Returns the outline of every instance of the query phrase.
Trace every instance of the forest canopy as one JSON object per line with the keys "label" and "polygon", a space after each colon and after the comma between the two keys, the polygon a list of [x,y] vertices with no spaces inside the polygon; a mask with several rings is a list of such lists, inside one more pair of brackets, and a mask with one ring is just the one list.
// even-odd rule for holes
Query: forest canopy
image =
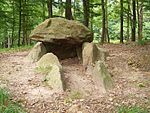
{"label": "forest canopy", "polygon": [[108,42],[120,40],[121,43],[128,41],[141,41],[150,39],[150,1],[148,0],[1,0],[0,3],[0,48],[8,48],[16,46],[27,45],[31,44],[29,37],[30,33],[35,27],[37,25],[42,22],[47,18],[60,17],[65,18],[71,20],[75,20],[79,21],[89,28],[93,32],[94,36],[94,41],[103,43]]}

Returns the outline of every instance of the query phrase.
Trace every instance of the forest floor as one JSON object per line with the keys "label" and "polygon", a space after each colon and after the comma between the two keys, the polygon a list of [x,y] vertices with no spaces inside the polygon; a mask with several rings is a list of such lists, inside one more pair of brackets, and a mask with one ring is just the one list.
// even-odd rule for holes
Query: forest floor
{"label": "forest floor", "polygon": [[[89,94],[87,97],[83,97],[79,92],[70,93],[69,90],[62,94],[58,94],[52,93],[50,89],[43,83],[43,78],[44,76],[39,73],[35,71],[36,64],[30,63],[25,59],[29,51],[18,52],[10,53],[0,53],[0,83],[1,87],[7,87],[13,95],[13,100],[14,100],[22,104],[22,106],[26,108],[29,113],[108,113],[117,112],[118,107],[123,106],[140,106],[144,108],[150,109],[150,45],[140,46],[133,44],[124,45],[116,44],[118,45],[112,44],[106,44],[100,47],[107,49],[109,51],[109,55],[106,62],[109,71],[112,76],[113,81],[115,87],[104,95],[99,95],[94,88],[91,80],[89,75],[83,72],[82,64],[76,59],[69,59],[61,61],[62,65],[64,69],[64,75],[66,75],[67,79],[74,82],[68,82],[69,86],[75,88],[79,87],[83,87]],[[76,84],[81,84],[78,87]],[[75,112],[72,111],[75,110]]]}

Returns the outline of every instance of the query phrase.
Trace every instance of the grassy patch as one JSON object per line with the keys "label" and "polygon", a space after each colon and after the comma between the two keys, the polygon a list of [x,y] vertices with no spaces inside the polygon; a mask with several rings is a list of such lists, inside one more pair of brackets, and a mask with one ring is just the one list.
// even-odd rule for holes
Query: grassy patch
{"label": "grassy patch", "polygon": [[130,106],[132,107],[126,106],[122,106],[118,108],[118,112],[116,113],[149,113],[149,112],[146,108],[142,108],[137,106]]}
{"label": "grassy patch", "polygon": [[82,94],[78,91],[73,91],[72,93],[71,91],[70,98],[74,100],[75,99],[81,99],[82,98]]}
{"label": "grassy patch", "polygon": [[6,89],[4,89],[0,88],[0,113],[26,113],[22,108],[20,105],[15,102],[14,102],[10,99],[10,95]]}
{"label": "grassy patch", "polygon": [[13,53],[14,52],[25,51],[30,49],[34,46],[20,46],[20,47],[6,48],[0,48],[0,53],[4,53],[8,52]]}
{"label": "grassy patch", "polygon": [[73,91],[67,96],[69,97],[65,98],[64,102],[66,103],[70,103],[74,100],[83,98],[82,94],[78,91]]}
{"label": "grassy patch", "polygon": [[147,87],[143,84],[145,83],[139,83],[138,86],[142,88],[143,87]]}

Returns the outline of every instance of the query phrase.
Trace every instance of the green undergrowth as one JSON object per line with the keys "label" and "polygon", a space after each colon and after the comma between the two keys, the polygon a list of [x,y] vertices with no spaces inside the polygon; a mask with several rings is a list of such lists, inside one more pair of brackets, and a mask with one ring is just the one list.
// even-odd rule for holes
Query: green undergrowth
{"label": "green undergrowth", "polygon": [[144,108],[136,106],[132,106],[128,107],[130,106],[123,106],[125,105],[122,106],[118,108],[118,112],[116,113],[149,113],[148,109],[146,108]]}
{"label": "green undergrowth", "polygon": [[82,99],[83,97],[82,93],[78,91],[73,91],[69,93],[71,94],[67,95],[69,96],[65,98],[64,102],[66,103],[70,103],[74,100],[78,99]]}
{"label": "green undergrowth", "polygon": [[27,113],[25,111],[18,103],[14,102],[13,101],[10,97],[12,96],[8,93],[8,90],[0,88],[0,113]]}
{"label": "green undergrowth", "polygon": [[21,46],[19,47],[6,48],[0,48],[0,53],[8,53],[6,52],[13,53],[14,52],[25,51],[30,49],[34,46]]}
{"label": "green undergrowth", "polygon": [[141,46],[148,45],[150,44],[150,39],[141,39],[143,40],[139,40],[138,39],[137,44]]}

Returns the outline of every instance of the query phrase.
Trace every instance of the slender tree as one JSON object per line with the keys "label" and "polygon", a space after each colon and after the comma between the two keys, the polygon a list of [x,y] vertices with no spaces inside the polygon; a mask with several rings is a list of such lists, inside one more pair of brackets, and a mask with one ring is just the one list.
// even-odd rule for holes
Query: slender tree
{"label": "slender tree", "polygon": [[65,15],[66,19],[70,20],[74,20],[73,19],[71,8],[72,8],[71,4],[71,0],[66,0],[66,2]]}
{"label": "slender tree", "polygon": [[106,33],[106,41],[107,39],[109,44],[110,40],[109,37],[108,24],[108,5],[107,7],[108,3],[108,0],[105,1],[105,6],[106,18],[106,24],[105,22],[106,26],[105,25]]}
{"label": "slender tree", "polygon": [[132,25],[132,41],[135,41],[136,39],[136,0],[132,0],[132,6],[133,10],[132,8],[133,12]]}
{"label": "slender tree", "polygon": [[89,27],[89,0],[83,0],[83,4],[84,16],[84,25],[88,27]]}
{"label": "slender tree", "polygon": [[63,16],[64,9],[63,5],[63,1],[62,0],[58,0],[59,6],[59,16]]}
{"label": "slender tree", "polygon": [[106,37],[105,32],[106,34],[105,29],[105,5],[104,0],[101,0],[102,10],[102,32],[101,43],[104,43]]}
{"label": "slender tree", "polygon": [[[93,16],[94,18],[93,9],[93,5],[91,5],[89,9],[89,11],[90,19],[89,17],[90,25],[89,26],[92,32],[94,32],[93,29]],[[90,0],[90,4],[93,4],[93,0]],[[94,33],[92,34],[94,35]],[[93,36],[93,37],[94,37],[95,36]]]}
{"label": "slender tree", "polygon": [[21,34],[21,23],[22,15],[21,17],[22,9],[22,0],[19,0],[19,23],[18,36],[18,46],[20,46]]}
{"label": "slender tree", "polygon": [[141,0],[141,2],[138,0],[137,1],[137,9],[138,23],[138,41],[141,41],[143,37],[142,31],[143,33],[143,0]]}
{"label": "slender tree", "polygon": [[12,20],[13,18],[12,25],[12,33],[11,38],[12,40],[11,41],[12,47],[14,43],[14,38],[15,26],[15,1],[13,0],[12,3]]}
{"label": "slender tree", "polygon": [[130,16],[131,18],[130,13],[130,0],[127,0],[128,9],[127,10],[127,41],[129,41],[130,33]]}
{"label": "slender tree", "polygon": [[26,18],[27,14],[26,13],[26,0],[22,0],[23,5],[22,8],[22,35],[23,33],[22,41],[22,45],[28,44],[27,43],[27,38],[26,40],[27,36],[27,34],[26,36],[27,32],[27,30],[26,26],[27,28],[26,23],[27,23]]}
{"label": "slender tree", "polygon": [[42,14],[43,22],[46,18],[46,14],[45,7],[45,0],[42,2]]}
{"label": "slender tree", "polygon": [[50,18],[54,17],[53,16],[52,4],[53,0],[47,0],[47,4],[48,12],[48,17]]}
{"label": "slender tree", "polygon": [[120,14],[120,43],[123,43],[123,0],[120,0],[120,9],[121,7]]}

